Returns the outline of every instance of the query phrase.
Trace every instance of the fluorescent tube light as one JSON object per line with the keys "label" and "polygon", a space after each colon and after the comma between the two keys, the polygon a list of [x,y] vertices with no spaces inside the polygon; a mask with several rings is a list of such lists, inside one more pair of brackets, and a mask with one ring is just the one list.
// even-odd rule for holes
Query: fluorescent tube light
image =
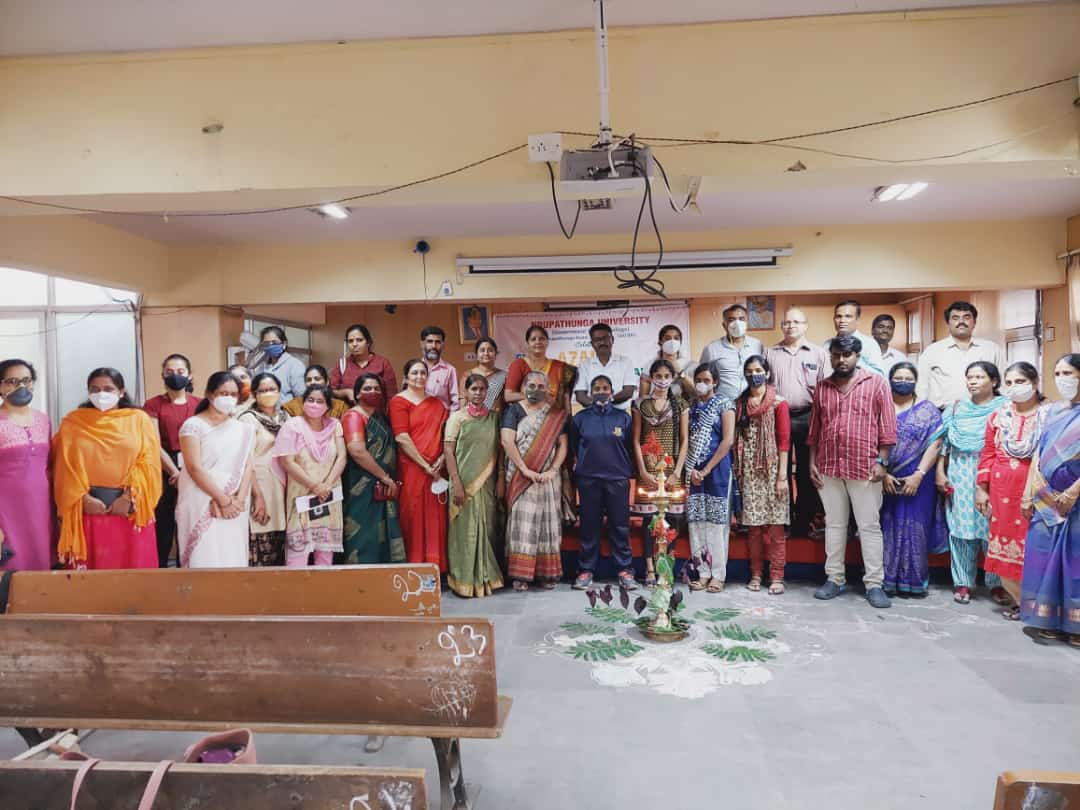
{"label": "fluorescent tube light", "polygon": [[891,185],[879,187],[875,190],[871,201],[876,202],[903,201],[909,200],[928,188],[928,183],[919,181],[921,182],[891,184]]}
{"label": "fluorescent tube light", "polygon": [[[596,254],[549,256],[460,257],[455,261],[458,267],[472,274],[498,275],[578,273],[585,272],[608,272],[621,267],[629,267],[632,255],[626,254]],[[778,265],[778,258],[793,255],[793,247],[736,250],[665,252],[660,271],[686,271],[733,268],[774,267]],[[637,253],[636,268],[647,270],[655,266],[659,256],[655,254]]]}
{"label": "fluorescent tube light", "polygon": [[927,188],[928,184],[925,182],[916,182],[909,185],[897,198],[898,201],[904,201],[912,198]]}
{"label": "fluorescent tube light", "polygon": [[330,218],[338,220],[343,220],[348,218],[350,213],[348,208],[335,203],[319,206],[317,210],[324,215]]}

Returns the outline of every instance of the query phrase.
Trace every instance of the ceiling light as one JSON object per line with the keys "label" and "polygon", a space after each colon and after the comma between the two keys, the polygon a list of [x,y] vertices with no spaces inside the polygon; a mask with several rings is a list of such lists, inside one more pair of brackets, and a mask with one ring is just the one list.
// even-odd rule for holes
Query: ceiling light
{"label": "ceiling light", "polygon": [[922,181],[911,183],[902,183],[879,187],[875,189],[871,202],[906,201],[916,196],[928,187],[928,183]]}
{"label": "ceiling light", "polygon": [[318,212],[327,217],[338,220],[343,220],[348,218],[350,214],[349,209],[337,203],[323,205],[318,207]]}

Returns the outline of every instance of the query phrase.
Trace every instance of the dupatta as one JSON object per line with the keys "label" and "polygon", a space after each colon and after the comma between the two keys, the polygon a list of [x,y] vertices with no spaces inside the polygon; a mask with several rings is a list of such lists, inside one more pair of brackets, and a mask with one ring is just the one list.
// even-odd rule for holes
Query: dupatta
{"label": "dupatta", "polygon": [[897,442],[891,453],[888,466],[891,473],[899,478],[913,473],[912,466],[919,463],[926,450],[942,433],[942,415],[931,402],[925,400],[915,403],[912,407],[898,416]]}
{"label": "dupatta", "polygon": [[284,456],[298,455],[302,450],[307,449],[317,463],[322,463],[326,459],[333,444],[336,430],[339,423],[336,419],[324,417],[324,427],[319,431],[313,430],[302,415],[289,418],[279,431],[272,452],[272,468],[275,475],[283,484],[287,482],[287,474],[280,460]]}
{"label": "dupatta", "polygon": [[1009,402],[1004,396],[997,396],[980,405],[969,400],[959,400],[942,412],[942,425],[933,437],[945,436],[945,442],[949,448],[962,452],[981,452],[985,442],[986,421],[995,410]]}
{"label": "dupatta", "polygon": [[141,409],[125,408],[103,411],[87,408],[78,408],[65,416],[53,439],[51,453],[54,497],[61,523],[58,545],[58,559],[65,564],[82,564],[87,561],[88,552],[83,522],[83,499],[93,485],[129,489],[134,510],[131,520],[141,530],[153,521],[155,508],[162,493],[162,480],[159,433],[148,416]]}

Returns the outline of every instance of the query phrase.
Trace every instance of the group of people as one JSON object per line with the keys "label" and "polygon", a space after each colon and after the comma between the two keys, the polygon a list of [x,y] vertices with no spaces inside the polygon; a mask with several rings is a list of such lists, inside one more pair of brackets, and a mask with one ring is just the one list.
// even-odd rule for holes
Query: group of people
{"label": "group of people", "polygon": [[561,579],[563,526],[579,521],[581,548],[574,588],[592,586],[605,526],[620,586],[637,588],[630,542],[631,514],[643,516],[644,585],[656,584],[650,519],[661,484],[669,495],[668,522],[688,534],[697,573],[690,587],[720,593],[725,585],[732,522],[748,531],[751,591],[762,590],[767,562],[769,594],[783,594],[787,535],[814,533],[823,512],[827,580],[814,596],[828,600],[846,591],[844,555],[853,514],[862,546],[867,601],[888,608],[891,596],[923,597],[929,588],[928,554],[949,550],[956,602],[972,600],[979,556],[984,556],[988,584],[1004,615],[1080,645],[1080,547],[1072,538],[1073,509],[1080,493],[1080,410],[1080,355],[1065,355],[1054,370],[1062,402],[1044,402],[1035,367],[1020,361],[1001,371],[1000,347],[974,335],[978,312],[967,302],[955,302],[944,313],[950,336],[929,346],[915,364],[889,345],[896,324],[888,314],[874,318],[870,337],[859,332],[859,302],[843,301],[834,308],[835,337],[821,347],[806,341],[807,317],[796,307],[784,313],[781,341],[767,349],[747,332],[747,310],[736,304],[723,311],[724,334],[692,362],[676,325],[660,329],[656,354],[640,364],[614,351],[614,332],[602,322],[588,330],[595,355],[577,368],[548,356],[549,336],[541,325],[528,327],[525,353],[501,370],[495,341],[485,336],[475,343],[477,364],[460,382],[456,368],[442,358],[446,332],[434,325],[420,332],[421,356],[404,364],[402,384],[362,323],[346,329],[343,356],[332,370],[295,359],[280,326],[262,330],[262,363],[212,373],[201,398],[194,395],[192,363],[176,353],[162,363],[163,393],[135,408],[119,371],[100,367],[87,376],[87,400],[52,432],[47,416],[31,407],[37,371],[22,359],[0,362],[0,534],[6,568],[48,568],[52,563],[101,569],[165,566],[176,547],[180,566],[209,567],[422,561],[437,564],[459,596],[484,596],[510,582],[514,590],[551,589]]}

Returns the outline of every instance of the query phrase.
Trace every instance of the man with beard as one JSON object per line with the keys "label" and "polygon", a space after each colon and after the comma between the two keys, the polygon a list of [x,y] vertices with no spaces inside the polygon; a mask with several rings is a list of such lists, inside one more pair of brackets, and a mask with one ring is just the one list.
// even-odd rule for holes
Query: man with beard
{"label": "man with beard", "polygon": [[975,361],[987,361],[999,368],[1004,368],[1005,355],[997,344],[987,339],[973,337],[979,310],[967,301],[955,301],[945,310],[944,317],[949,329],[950,336],[929,345],[919,357],[916,393],[919,400],[928,399],[941,410],[957,401],[969,399],[966,381],[966,369]]}
{"label": "man with beard", "polygon": [[809,436],[811,482],[819,490],[826,514],[826,582],[813,594],[820,600],[832,599],[846,591],[845,554],[848,533],[849,511],[854,511],[865,566],[864,579],[867,600],[874,608],[887,608],[892,604],[883,589],[883,537],[879,518],[882,501],[882,486],[891,450],[896,443],[897,421],[889,387],[882,376],[859,367],[862,342],[854,336],[844,335],[830,340],[830,360],[834,374],[818,384],[814,397]]}
{"label": "man with beard", "polygon": [[422,355],[428,370],[426,390],[429,395],[437,397],[448,409],[451,413],[460,409],[460,398],[457,368],[441,359],[446,337],[445,331],[439,326],[427,326],[420,333]]}

